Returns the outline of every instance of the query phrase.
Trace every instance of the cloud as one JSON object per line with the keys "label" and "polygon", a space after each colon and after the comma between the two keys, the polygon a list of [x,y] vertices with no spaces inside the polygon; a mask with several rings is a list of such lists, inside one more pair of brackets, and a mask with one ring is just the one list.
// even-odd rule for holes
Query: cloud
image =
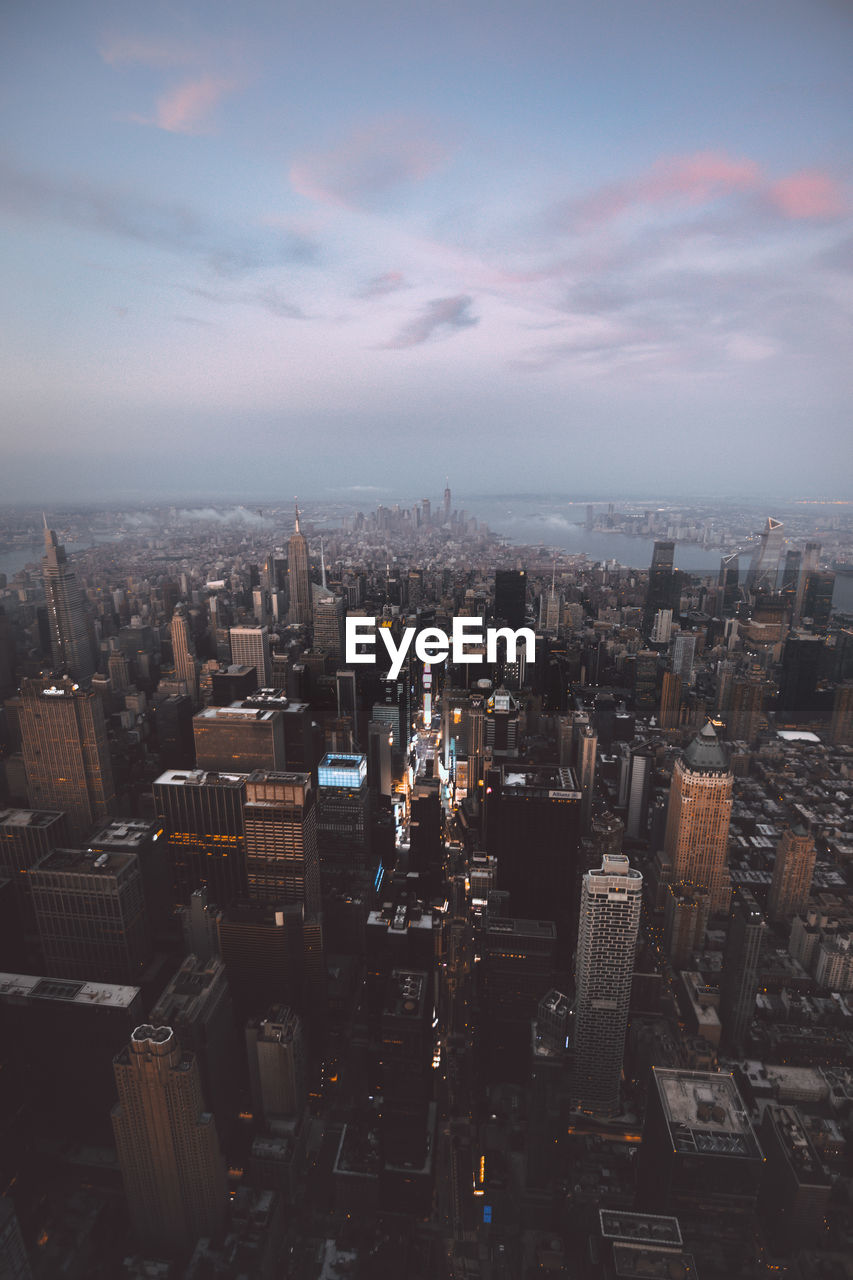
{"label": "cloud", "polygon": [[470,309],[474,299],[464,294],[459,296],[436,299],[429,302],[420,315],[406,325],[395,338],[384,345],[386,349],[404,349],[424,343],[437,334],[471,327],[479,323],[479,317],[471,316]]}
{"label": "cloud", "polygon": [[238,506],[229,509],[221,510],[212,507],[180,509],[177,513],[177,521],[182,522],[213,522],[221,524],[233,523],[260,528],[269,528],[273,523],[271,519],[242,506]]}
{"label": "cloud", "polygon": [[156,112],[153,118],[134,117],[135,122],[155,125],[166,132],[193,134],[204,132],[208,116],[223,96],[236,88],[236,82],[208,75],[179,85],[162,96],[157,101]]}
{"label": "cloud", "polygon": [[334,147],[298,158],[290,169],[290,183],[300,195],[318,202],[348,207],[356,206],[407,182],[423,180],[438,168],[446,158],[446,149],[422,124],[409,120],[382,120],[355,130]]}
{"label": "cloud", "polygon": [[795,219],[827,219],[841,216],[847,211],[847,202],[840,186],[830,175],[817,171],[802,171],[791,175],[771,185],[768,194],[770,202],[787,217]]}
{"label": "cloud", "polygon": [[302,308],[285,297],[275,288],[271,286],[260,290],[240,290],[230,292],[200,287],[194,287],[188,290],[194,296],[202,298],[207,301],[228,305],[257,305],[276,317],[292,319],[304,319],[308,318]]}
{"label": "cloud", "polygon": [[[239,227],[210,225],[188,206],[154,201],[132,190],[105,187],[78,176],[45,175],[22,169],[0,157],[0,210],[25,219],[44,218],[85,230],[121,237],[157,248],[198,257],[217,275],[229,277],[269,267],[310,262],[317,256],[318,246],[303,236],[283,235],[276,229],[260,228],[254,231]],[[267,299],[269,310],[278,304]]]}
{"label": "cloud", "polygon": [[103,60],[112,67],[128,64],[137,64],[154,68],[184,65],[194,62],[198,56],[198,46],[166,38],[113,35],[105,36],[99,46],[99,52]]}
{"label": "cloud", "polygon": [[358,290],[355,296],[364,299],[382,296],[411,287],[405,281],[402,272],[396,271],[389,271],[376,276],[369,280]]}

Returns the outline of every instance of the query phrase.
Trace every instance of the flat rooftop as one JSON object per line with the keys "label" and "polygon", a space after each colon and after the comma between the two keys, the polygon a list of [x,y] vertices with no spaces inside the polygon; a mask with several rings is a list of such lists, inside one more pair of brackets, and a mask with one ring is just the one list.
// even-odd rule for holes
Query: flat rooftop
{"label": "flat rooftop", "polygon": [[653,1243],[679,1248],[683,1243],[678,1218],[670,1216],[602,1209],[599,1213],[601,1236],[606,1239],[638,1243]]}
{"label": "flat rooftop", "polygon": [[81,1005],[92,1005],[122,1009],[130,1008],[140,995],[139,987],[92,982],[85,982],[31,975],[0,973],[0,999],[11,998],[18,1000],[48,1000]]}
{"label": "flat rooftop", "polygon": [[675,1151],[685,1154],[715,1155],[760,1160],[762,1153],[748,1118],[745,1107],[732,1075],[721,1073],[657,1069],[654,1076]]}
{"label": "flat rooftop", "polygon": [[534,937],[556,939],[556,927],[554,922],[549,920],[541,921],[527,919],[498,917],[490,920],[487,929],[488,934],[498,935]]}
{"label": "flat rooftop", "polygon": [[0,811],[0,826],[6,826],[14,828],[45,828],[62,818],[62,813],[58,811],[49,811],[7,808]]}
{"label": "flat rooftop", "polygon": [[238,788],[244,784],[248,775],[240,773],[226,773],[194,769],[190,770],[171,769],[166,771],[155,780],[155,785],[189,786],[198,787],[206,785],[217,785]]}
{"label": "flat rooftop", "polygon": [[211,723],[225,722],[232,723],[261,723],[268,724],[273,721],[274,710],[248,706],[238,702],[227,707],[210,706],[197,713],[194,718],[194,722]]}
{"label": "flat rooftop", "polygon": [[70,873],[95,876],[111,875],[115,876],[128,867],[136,855],[131,851],[112,851],[99,853],[85,849],[58,848],[49,853],[30,869],[30,877],[44,872],[57,873]]}
{"label": "flat rooftop", "polygon": [[397,1017],[416,1019],[423,1014],[428,986],[428,978],[426,972],[405,970],[393,970],[390,977],[388,990],[382,1014]]}
{"label": "flat rooftop", "polygon": [[107,845],[116,850],[134,851],[147,843],[159,828],[157,823],[143,819],[124,819],[126,820],[108,822],[89,839],[88,848],[94,848],[99,845]]}

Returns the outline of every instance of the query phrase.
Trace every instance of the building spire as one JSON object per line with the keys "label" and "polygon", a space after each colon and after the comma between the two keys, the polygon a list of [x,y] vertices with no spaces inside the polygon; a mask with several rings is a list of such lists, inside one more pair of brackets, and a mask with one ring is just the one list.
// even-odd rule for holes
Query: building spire
{"label": "building spire", "polygon": [[298,500],[295,498],[295,533],[301,533],[300,522],[300,515],[298,505]]}
{"label": "building spire", "polygon": [[320,540],[321,544],[321,580],[322,586],[325,590],[327,588],[326,575],[326,570],[324,554],[324,545],[322,536]]}

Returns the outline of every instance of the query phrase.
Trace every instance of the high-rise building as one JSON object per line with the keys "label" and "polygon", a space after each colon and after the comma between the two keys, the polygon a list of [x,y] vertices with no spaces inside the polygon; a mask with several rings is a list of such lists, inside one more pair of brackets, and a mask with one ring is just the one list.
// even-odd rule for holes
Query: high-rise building
{"label": "high-rise building", "polygon": [[111,816],[115,803],[113,776],[102,704],[97,694],[83,689],[67,676],[56,681],[46,678],[22,680],[20,718],[23,756],[26,773],[29,802],[32,808],[61,810],[67,813],[70,832],[73,838],[84,838],[93,824]]}
{"label": "high-rise building", "polygon": [[812,629],[819,632],[826,632],[829,626],[835,583],[835,573],[828,571],[824,572],[813,570],[806,575],[802,612],[804,619],[809,619]]}
{"label": "high-rise building", "polygon": [[626,802],[625,833],[628,839],[637,840],[645,839],[655,760],[653,747],[639,746],[630,751],[630,766]]}
{"label": "high-rise building", "polygon": [[727,911],[731,899],[727,860],[728,835],[732,804],[733,777],[727,757],[712,725],[709,721],[687,748],[674,767],[670,792],[664,848],[666,858],[672,869],[670,880],[708,889],[712,913]]}
{"label": "high-rise building", "polygon": [[853,681],[848,680],[836,688],[833,701],[833,709],[830,730],[830,741],[835,745],[851,745],[853,741]]}
{"label": "high-rise building", "polygon": [[724,1043],[735,1052],[743,1051],[753,1015],[758,987],[761,950],[767,927],[762,913],[752,893],[743,886],[738,886],[734,892],[721,981],[721,1016]]}
{"label": "high-rise building", "polygon": [[810,1137],[801,1115],[795,1108],[770,1104],[764,1108],[759,1135],[766,1158],[766,1172],[759,1203],[759,1212],[764,1219],[774,1243],[774,1251],[795,1253],[808,1248],[819,1248],[826,1237],[826,1216],[831,1190],[831,1179]]}
{"label": "high-rise building", "polygon": [[211,904],[223,907],[246,895],[247,888],[243,818],[246,778],[241,774],[223,774],[198,770],[167,770],[153,783],[155,810],[167,836],[175,902],[186,905],[195,889],[206,886]]}
{"label": "high-rise building", "polygon": [[226,1172],[220,1149],[214,1117],[204,1109],[199,1071],[194,1054],[183,1051],[175,1032],[169,1027],[144,1024],[134,1030],[129,1044],[113,1061],[119,1100],[112,1113],[114,1135],[130,1215],[138,1241],[149,1252],[187,1256],[200,1236],[215,1234],[223,1219],[226,1200]]}
{"label": "high-rise building", "polygon": [[495,597],[494,616],[514,628],[523,626],[526,614],[527,576],[525,570],[518,569],[514,570],[497,570],[495,574]]}
{"label": "high-rise building", "polygon": [[254,900],[274,904],[303,904],[307,916],[316,915],[320,909],[320,889],[317,814],[313,784],[309,774],[256,770],[246,780],[244,818],[249,896]]}
{"label": "high-rise building", "polygon": [[258,687],[263,688],[269,687],[272,681],[272,669],[268,628],[264,626],[241,626],[230,628],[229,634],[231,647],[232,663],[239,666],[255,668]]}
{"label": "high-rise building", "polygon": [[314,647],[324,651],[336,662],[342,661],[344,654],[344,624],[346,608],[344,597],[329,594],[317,598],[314,602]]}
{"label": "high-rise building", "polygon": [[575,1018],[575,1079],[573,1091],[582,1108],[607,1114],[619,1111],[620,1083],[642,899],[642,876],[623,855],[605,856],[600,869],[588,871],[583,878],[577,952],[577,988]]}
{"label": "high-rise building", "polygon": [[821,550],[821,544],[816,541],[807,541],[805,547],[801,561],[796,593],[794,614],[797,624],[805,611],[804,604],[808,578],[810,574],[818,570]]}
{"label": "high-rise building", "polygon": [[694,658],[696,638],[695,634],[688,632],[680,632],[675,638],[672,651],[672,669],[684,682],[689,682],[692,672]]}
{"label": "high-rise building", "polygon": [[661,729],[673,729],[679,727],[681,712],[683,682],[681,676],[674,671],[668,670],[663,673],[660,702],[659,721]]}
{"label": "high-rise building", "polygon": [[656,610],[650,638],[651,642],[655,644],[665,645],[669,643],[671,635],[673,610],[669,608]]}
{"label": "high-rise building", "polygon": [[589,830],[595,787],[598,738],[596,732],[588,725],[581,729],[578,741],[578,749],[577,770],[581,786],[581,830],[585,833]]}
{"label": "high-rise building", "polygon": [[739,561],[738,552],[722,557],[718,582],[720,599],[719,612],[725,617],[731,617],[734,613],[735,609],[740,598],[739,583]]}
{"label": "high-rise building", "polygon": [[198,664],[195,654],[195,647],[185,606],[178,604],[175,609],[171,624],[171,638],[176,679],[186,685],[186,694],[192,700],[194,706],[198,706],[199,692]]}
{"label": "high-rise building", "polygon": [[806,913],[816,858],[816,848],[811,834],[802,826],[785,828],[777,846],[772,881],[767,906],[769,919],[773,922],[791,921],[794,916]]}
{"label": "high-rise building", "polygon": [[248,1019],[245,1033],[253,1111],[256,1122],[274,1125],[277,1121],[295,1118],[301,1113],[307,1100],[305,1050],[300,1019],[292,1009],[276,1005],[265,1015]]}
{"label": "high-rise building", "polygon": [[151,941],[139,860],[134,853],[99,853],[58,848],[45,856],[27,874],[46,972],[59,978],[132,985],[138,984],[151,955]]}
{"label": "high-rise building", "polygon": [[279,711],[239,705],[226,707],[209,706],[192,718],[197,769],[239,773],[248,773],[255,769],[283,769],[286,763],[284,719]]}
{"label": "high-rise building", "polygon": [[312,592],[309,571],[308,543],[301,531],[298,504],[296,510],[294,532],[288,543],[288,570],[290,597],[289,622],[309,626],[313,625],[313,613]]}
{"label": "high-rise building", "polygon": [[746,589],[755,594],[761,591],[772,595],[776,589],[777,573],[784,540],[784,527],[782,522],[768,516],[766,524],[755,546],[746,579]]}
{"label": "high-rise building", "polygon": [[650,629],[654,618],[658,610],[665,610],[673,608],[674,580],[674,558],[675,542],[662,540],[655,541],[649,575],[645,609],[646,633]]}
{"label": "high-rise building", "polygon": [[704,939],[709,913],[709,897],[706,891],[695,886],[675,883],[668,885],[664,904],[665,926],[665,943],[673,969],[680,970],[686,968],[694,951],[704,948]]}
{"label": "high-rise building", "polygon": [[0,1198],[0,1277],[4,1280],[32,1280],[32,1273],[26,1248],[12,1201],[4,1196]]}
{"label": "high-rise building", "polygon": [[751,744],[757,736],[761,722],[764,692],[764,686],[759,679],[752,677],[734,678],[731,685],[730,708],[727,716],[726,735],[729,741],[744,741]]}
{"label": "high-rise building", "polygon": [[[335,753],[325,755],[318,768],[317,808],[318,812],[318,842],[320,861],[324,869],[352,870],[365,868],[368,861],[370,838],[370,800],[367,776],[367,760],[365,755]],[[388,734],[383,725],[385,746],[388,747]]]}
{"label": "high-rise building", "polygon": [[53,662],[57,672],[65,672],[74,680],[84,684],[91,679],[96,667],[82,596],[73,571],[69,566],[64,546],[58,543],[56,533],[48,528],[45,517],[44,539],[46,552],[42,559],[42,576],[44,586]]}
{"label": "high-rise building", "polygon": [[781,720],[797,723],[814,719],[817,714],[815,694],[825,651],[825,638],[798,630],[789,633],[785,641],[779,684],[778,715]]}

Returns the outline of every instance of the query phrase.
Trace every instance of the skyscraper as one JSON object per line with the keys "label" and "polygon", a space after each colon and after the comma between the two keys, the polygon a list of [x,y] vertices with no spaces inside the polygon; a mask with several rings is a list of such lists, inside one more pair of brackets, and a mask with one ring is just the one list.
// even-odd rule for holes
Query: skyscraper
{"label": "skyscraper", "polygon": [[721,563],[718,582],[719,590],[719,612],[726,617],[732,616],[740,597],[739,584],[739,554],[735,552],[721,558]]}
{"label": "skyscraper", "polygon": [[674,767],[670,792],[665,841],[665,854],[671,868],[670,881],[682,881],[696,888],[703,887],[709,891],[711,912],[727,911],[730,899],[730,885],[727,866],[727,843],[732,804],[733,777],[727,757],[712,725],[709,721],[686,749]]}
{"label": "skyscraper", "polygon": [[582,1108],[612,1114],[619,1109],[620,1083],[642,897],[642,876],[623,855],[605,855],[600,870],[590,870],[583,876],[577,957],[577,989],[575,1019],[575,1078],[573,1091]]}
{"label": "skyscraper", "polygon": [[194,1054],[183,1052],[173,1029],[145,1024],[134,1029],[129,1045],[113,1061],[119,1101],[112,1113],[114,1135],[131,1219],[140,1244],[148,1251],[188,1255],[199,1236],[214,1234],[222,1219],[226,1200],[226,1173],[213,1116],[204,1110],[198,1066]]}
{"label": "skyscraper", "polygon": [[247,777],[244,815],[249,895],[253,900],[277,904],[303,904],[307,915],[315,915],[320,909],[319,861],[315,797],[310,774],[256,770]]}
{"label": "skyscraper", "polygon": [[813,838],[802,826],[785,829],[777,846],[773,875],[767,906],[769,919],[774,922],[789,921],[795,916],[804,913],[808,903],[816,857],[816,850]]}
{"label": "skyscraper", "polygon": [[655,541],[649,575],[645,611],[646,630],[648,631],[658,610],[672,609],[673,601],[674,579],[673,571],[675,543],[671,541]]}
{"label": "skyscraper", "polygon": [[295,516],[295,528],[288,545],[288,569],[290,597],[289,622],[311,626],[313,622],[312,592],[309,571],[308,543],[300,528],[300,516],[297,504]]}
{"label": "skyscraper", "polygon": [[246,895],[246,875],[243,807],[246,780],[244,775],[211,773],[198,770],[167,770],[154,783],[154,801],[156,814],[166,829],[175,898],[177,903],[188,904],[192,893],[201,886],[207,886],[210,904],[223,907]]}
{"label": "skyscraper", "polygon": [[185,607],[179,604],[175,610],[171,625],[171,637],[176,679],[186,684],[186,692],[195,707],[198,703],[198,665],[195,655],[195,648]]}
{"label": "skyscraper", "polygon": [[515,628],[522,626],[525,622],[527,578],[524,570],[497,570],[495,574],[495,601],[494,612],[495,618],[505,622]]}
{"label": "skyscraper", "polygon": [[111,815],[115,804],[113,777],[102,704],[98,694],[82,689],[67,676],[55,682],[48,678],[22,680],[20,717],[23,753],[30,807],[66,811],[72,837],[84,838],[93,824]]}
{"label": "skyscraper", "polygon": [[305,1051],[300,1019],[291,1008],[274,1006],[265,1016],[250,1018],[246,1028],[246,1045],[253,1110],[256,1121],[269,1123],[298,1116],[307,1101]]}
{"label": "skyscraper", "polygon": [[747,574],[746,587],[752,594],[762,591],[771,594],[775,592],[778,567],[784,539],[784,527],[782,522],[768,516],[766,524],[756,544]]}
{"label": "skyscraper", "polygon": [[251,627],[231,627],[229,633],[233,663],[240,666],[255,668],[259,688],[268,688],[272,681],[272,670],[268,628],[259,626]]}
{"label": "skyscraper", "polygon": [[758,986],[761,949],[767,927],[760,909],[751,892],[742,885],[735,890],[721,978],[721,1017],[724,1042],[731,1052],[743,1051],[753,1014]]}
{"label": "skyscraper", "polygon": [[82,597],[74,572],[69,567],[64,546],[58,543],[56,533],[48,528],[45,517],[44,537],[45,553],[42,559],[42,574],[46,600],[53,661],[55,668],[65,672],[78,682],[86,682],[90,680],[96,668]]}

